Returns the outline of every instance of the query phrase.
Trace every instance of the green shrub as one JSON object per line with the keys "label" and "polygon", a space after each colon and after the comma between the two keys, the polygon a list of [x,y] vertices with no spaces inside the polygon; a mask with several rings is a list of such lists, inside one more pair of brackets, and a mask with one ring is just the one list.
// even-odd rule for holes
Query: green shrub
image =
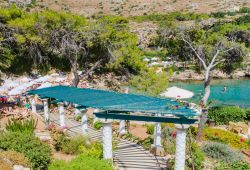
{"label": "green shrub", "polygon": [[238,107],[220,107],[218,108],[214,108],[209,110],[208,118],[213,120],[217,123],[215,124],[227,124],[231,121],[235,122],[242,121],[246,118],[246,114],[245,110]]}
{"label": "green shrub", "polygon": [[80,147],[84,145],[87,145],[88,139],[82,136],[77,136],[72,138],[71,138],[67,140],[63,140],[65,141],[61,143],[61,148],[62,152],[66,153],[67,154],[76,154],[80,153]]}
{"label": "green shrub", "polygon": [[113,170],[112,164],[107,161],[98,159],[99,158],[89,157],[85,155],[81,155],[76,158],[72,160],[71,161],[66,163],[65,161],[56,161],[51,164],[48,169],[51,170]]}
{"label": "green shrub", "polygon": [[131,141],[139,141],[140,139],[140,138],[133,135],[133,134],[128,132],[128,133],[125,134],[121,137]]}
{"label": "green shrub", "polygon": [[37,125],[37,119],[36,121],[33,119],[27,120],[11,119],[11,120],[9,119],[7,124],[6,127],[7,130],[12,132],[29,133],[33,133],[33,132]]}
{"label": "green shrub", "polygon": [[216,13],[211,13],[211,16],[217,18],[224,18],[226,14],[225,12],[214,12]]}
{"label": "green shrub", "polygon": [[76,121],[80,121],[82,117],[79,115],[78,114],[75,118]]}
{"label": "green shrub", "polygon": [[12,132],[8,132],[6,133],[1,133],[0,136],[0,149],[7,150],[13,150],[17,152],[23,153],[25,156],[30,162],[33,169],[46,169],[51,159],[51,152],[50,147],[46,144],[43,143],[37,138],[33,135],[22,133]]}
{"label": "green shrub", "polygon": [[241,13],[250,13],[250,7],[243,7],[238,11]]}
{"label": "green shrub", "polygon": [[60,134],[55,135],[54,133],[53,138],[53,145],[56,151],[61,151],[63,147],[64,144],[68,142],[69,142],[69,140],[65,134],[62,133]]}
{"label": "green shrub", "polygon": [[82,154],[87,156],[90,157],[102,159],[103,158],[103,154],[102,145],[100,142],[96,142],[92,143],[88,145],[84,145],[80,146],[80,151]]}
{"label": "green shrub", "polygon": [[246,120],[250,121],[250,108],[249,108],[245,110],[246,112]]}
{"label": "green shrub", "polygon": [[94,124],[94,128],[98,130],[100,130],[103,126],[102,122],[100,121],[96,121]]}
{"label": "green shrub", "polygon": [[140,74],[133,76],[129,82],[130,86],[134,89],[139,93],[155,96],[159,95],[163,90],[165,90],[168,84],[168,75],[166,72],[158,73],[160,74],[155,74],[155,70],[153,69],[150,69],[146,70],[145,72],[145,70],[140,73]]}
{"label": "green shrub", "polygon": [[146,131],[149,135],[153,135],[154,133],[154,125],[152,124],[145,124],[145,125],[147,129],[147,131]]}
{"label": "green shrub", "polygon": [[143,146],[144,149],[149,150],[151,146],[153,143],[153,137],[151,136],[148,137],[143,140],[141,140],[137,143],[142,146]]}
{"label": "green shrub", "polygon": [[230,163],[230,164],[228,163],[222,162],[218,164],[214,169],[215,170],[249,170],[250,168],[250,164],[245,162],[238,162]]}
{"label": "green shrub", "polygon": [[223,130],[222,129],[206,128],[205,128],[203,132],[203,138],[204,140],[208,140],[216,142],[219,142],[230,145],[231,147],[239,149],[250,149],[250,145],[247,140],[242,140],[243,138],[232,132]]}
{"label": "green shrub", "polygon": [[242,158],[242,154],[239,152],[233,150],[227,145],[220,143],[214,142],[210,142],[212,143],[208,143],[202,147],[203,152],[204,151],[206,155],[212,158],[221,160],[222,161],[230,163],[233,162],[240,161]]}
{"label": "green shrub", "polygon": [[161,137],[165,140],[162,140],[163,146],[164,149],[166,153],[170,154],[174,154],[175,152],[175,143],[176,131],[174,129],[167,126],[163,128],[162,131],[162,136],[164,137]]}
{"label": "green shrub", "polygon": [[236,21],[238,25],[243,24],[250,23],[250,14],[243,16],[236,19]]}
{"label": "green shrub", "polygon": [[192,147],[192,153],[194,161],[194,164],[195,170],[201,170],[202,168],[203,163],[205,156],[204,152],[200,149],[196,143],[192,143],[191,149]]}

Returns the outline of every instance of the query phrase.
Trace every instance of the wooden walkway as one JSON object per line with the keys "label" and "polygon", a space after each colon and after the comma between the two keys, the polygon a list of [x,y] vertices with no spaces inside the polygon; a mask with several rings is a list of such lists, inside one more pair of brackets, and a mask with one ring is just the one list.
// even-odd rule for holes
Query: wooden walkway
{"label": "wooden walkway", "polygon": [[[126,140],[118,138],[116,138],[112,140],[117,140],[118,145],[116,150],[114,152],[114,163],[118,166],[119,170],[158,170],[165,169],[162,167],[166,167],[166,160],[160,157],[159,158],[154,156],[148,151],[144,149],[144,148],[133,142]],[[71,136],[81,135],[82,134],[81,125],[80,123],[72,119],[65,118],[65,123],[69,129],[67,133]],[[94,140],[102,140],[102,135],[101,130],[96,130],[91,127],[89,127],[89,137]],[[60,121],[59,120],[59,115],[57,114],[51,114],[51,121],[59,125]]]}

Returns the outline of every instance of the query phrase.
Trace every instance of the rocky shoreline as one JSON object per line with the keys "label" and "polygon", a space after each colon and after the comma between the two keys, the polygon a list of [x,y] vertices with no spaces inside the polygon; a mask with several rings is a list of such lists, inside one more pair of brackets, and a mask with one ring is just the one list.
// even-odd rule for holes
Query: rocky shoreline
{"label": "rocky shoreline", "polygon": [[[174,74],[170,77],[170,81],[184,81],[191,80],[200,81],[204,80],[204,74],[202,73],[198,73],[193,70],[186,70],[182,72],[174,72]],[[218,79],[239,79],[246,78],[250,76],[249,72],[248,72],[244,70],[238,70],[233,73],[229,75],[224,73],[223,72],[218,70],[214,70],[213,73],[213,78]]]}

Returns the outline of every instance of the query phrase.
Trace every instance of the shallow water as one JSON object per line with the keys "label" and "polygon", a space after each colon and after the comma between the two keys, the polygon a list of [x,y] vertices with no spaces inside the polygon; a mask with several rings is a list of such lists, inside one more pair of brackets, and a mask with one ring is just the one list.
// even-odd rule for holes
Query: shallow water
{"label": "shallow water", "polygon": [[[250,107],[250,79],[243,79],[237,80],[229,79],[225,79],[223,80],[212,80],[211,90],[211,94],[209,100],[210,101],[212,101],[212,105],[237,105],[243,107]],[[191,91],[195,93],[194,97],[189,100],[196,103],[198,103],[202,96],[204,92],[204,88],[203,83],[202,81],[191,81],[189,82],[176,82],[170,83],[169,87],[173,86],[177,86]],[[226,92],[222,91],[224,90],[224,86],[228,87],[227,88]]]}

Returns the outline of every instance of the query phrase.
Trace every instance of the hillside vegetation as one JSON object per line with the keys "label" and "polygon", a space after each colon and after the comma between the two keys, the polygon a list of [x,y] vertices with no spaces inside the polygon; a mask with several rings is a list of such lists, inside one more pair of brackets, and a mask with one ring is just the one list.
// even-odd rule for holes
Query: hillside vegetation
{"label": "hillside vegetation", "polygon": [[[126,17],[107,15],[96,15],[90,18],[64,11],[58,12],[50,10],[43,10],[38,12],[27,10],[27,8],[19,8],[14,5],[7,8],[1,8],[0,13],[0,68],[2,73],[20,75],[34,72],[45,73],[53,69],[70,72],[74,75],[73,85],[76,87],[80,79],[85,78],[94,72],[94,74],[102,74],[111,72],[128,78],[124,82],[132,78],[131,84],[140,86],[141,92],[146,92],[150,89],[156,89],[149,94],[157,94],[168,84],[158,80],[165,80],[162,76],[167,77],[175,71],[180,71],[174,65],[160,70],[161,74],[151,74],[157,70],[159,71],[157,67],[148,67],[147,63],[142,60],[146,57],[150,58],[157,57],[162,61],[166,60],[183,61],[191,63],[192,69],[200,70],[199,63],[191,49],[179,37],[180,33],[185,33],[194,44],[200,45],[201,49],[207,49],[206,56],[213,52],[212,47],[219,43],[224,44],[220,47],[237,47],[237,51],[223,54],[228,59],[221,65],[217,65],[224,71],[229,73],[238,68],[242,68],[248,65],[241,65],[243,61],[248,61],[249,57],[250,35],[250,23],[249,8],[242,8],[237,12],[220,12],[209,14],[203,14],[175,12],[167,14],[154,14],[130,17]],[[156,27],[153,36],[149,37],[146,47],[143,44],[140,30],[133,30],[139,23],[152,22]],[[134,28],[131,27],[131,23],[136,23]],[[147,32],[147,27],[142,29]],[[145,77],[145,82],[140,77]],[[83,74],[77,74],[81,70]],[[139,75],[139,77],[133,77]]]}

